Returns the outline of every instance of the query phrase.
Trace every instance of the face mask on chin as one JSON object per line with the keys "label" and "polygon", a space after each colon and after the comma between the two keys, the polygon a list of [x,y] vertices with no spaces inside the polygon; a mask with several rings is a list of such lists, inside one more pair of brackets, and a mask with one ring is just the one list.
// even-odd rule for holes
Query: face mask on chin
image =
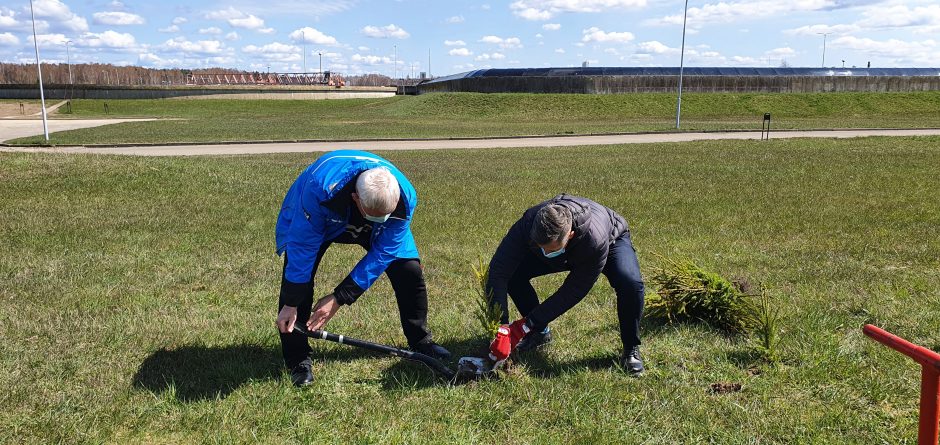
{"label": "face mask on chin", "polygon": [[371,216],[363,213],[363,217],[367,220],[376,223],[382,223],[386,222],[389,218],[391,214],[387,214],[382,216]]}
{"label": "face mask on chin", "polygon": [[555,258],[561,255],[565,252],[565,248],[564,247],[558,250],[551,252],[545,252],[544,248],[539,247],[543,255],[547,258]]}

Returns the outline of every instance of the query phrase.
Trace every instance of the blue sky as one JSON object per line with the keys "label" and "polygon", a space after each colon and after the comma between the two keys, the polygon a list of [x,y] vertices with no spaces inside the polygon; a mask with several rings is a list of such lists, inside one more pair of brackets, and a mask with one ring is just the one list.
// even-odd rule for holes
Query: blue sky
{"label": "blue sky", "polygon": [[[67,45],[74,63],[93,62],[166,68],[228,67],[261,71],[300,72],[306,70],[318,71],[321,52],[323,69],[350,74],[376,73],[405,76],[424,71],[444,75],[481,68],[579,66],[586,61],[592,66],[678,66],[682,29],[683,0],[548,0],[468,1],[393,0],[233,1],[34,0],[41,57],[46,62],[65,62]],[[940,3],[936,0],[773,0],[697,1],[690,1],[685,53],[687,66],[821,66],[825,36],[826,66],[848,66],[911,67],[940,67]],[[34,59],[29,1],[3,0],[0,4],[0,62],[32,63]]]}

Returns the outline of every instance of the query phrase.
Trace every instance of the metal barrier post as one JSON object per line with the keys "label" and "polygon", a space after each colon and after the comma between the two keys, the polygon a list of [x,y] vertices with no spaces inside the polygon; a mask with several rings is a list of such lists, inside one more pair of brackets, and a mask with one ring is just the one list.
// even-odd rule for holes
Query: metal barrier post
{"label": "metal barrier post", "polygon": [[911,358],[922,365],[922,373],[918,445],[937,445],[940,419],[940,411],[938,411],[938,401],[940,401],[940,354],[929,349],[911,343],[904,339],[870,324],[864,326],[863,331],[869,337]]}
{"label": "metal barrier post", "polygon": [[770,136],[771,113],[765,113],[763,118],[761,140],[769,140]]}

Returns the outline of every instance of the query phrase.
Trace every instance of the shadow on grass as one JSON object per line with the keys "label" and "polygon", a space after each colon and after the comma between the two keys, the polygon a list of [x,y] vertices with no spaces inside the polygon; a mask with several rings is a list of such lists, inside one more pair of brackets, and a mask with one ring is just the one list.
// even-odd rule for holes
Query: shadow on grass
{"label": "shadow on grass", "polygon": [[147,389],[155,393],[173,391],[178,401],[191,402],[217,398],[224,398],[240,386],[251,381],[280,378],[282,364],[279,350],[257,345],[233,345],[222,347],[186,346],[171,350],[163,349],[156,351],[144,360],[133,379],[134,387]]}
{"label": "shadow on grass", "polygon": [[524,364],[528,367],[530,375],[540,378],[554,378],[568,374],[586,371],[593,371],[607,369],[618,369],[617,361],[619,357],[614,355],[603,355],[583,358],[575,360],[562,362],[558,362],[547,359],[544,355],[538,352],[533,352],[520,357],[519,362]]}
{"label": "shadow on grass", "polygon": [[[226,397],[241,386],[254,381],[279,380],[286,377],[279,348],[256,345],[244,344],[220,347],[186,346],[175,349],[163,349],[156,351],[144,360],[133,379],[133,386],[157,393],[173,392],[176,399],[185,402],[195,402]],[[380,380],[383,390],[396,390],[422,388],[447,384],[432,371],[421,363],[398,359],[395,364],[382,371]],[[313,361],[335,361],[346,362],[374,357],[383,357],[384,355],[352,347],[321,347],[319,342],[311,340]],[[441,343],[453,353],[453,358],[443,363],[452,369],[456,369],[456,363],[460,356],[482,354],[487,345],[481,338]]]}

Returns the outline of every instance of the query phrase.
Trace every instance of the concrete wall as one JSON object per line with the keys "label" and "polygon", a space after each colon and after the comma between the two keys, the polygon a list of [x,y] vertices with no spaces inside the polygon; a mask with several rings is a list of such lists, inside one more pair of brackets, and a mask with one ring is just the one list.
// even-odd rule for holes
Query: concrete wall
{"label": "concrete wall", "polygon": [[[91,86],[83,85],[72,88],[61,85],[50,85],[43,88],[46,99],[157,99],[170,98],[235,99],[255,100],[260,99],[305,100],[369,98],[391,97],[395,95],[395,88],[308,88],[302,89],[240,88],[144,88]],[[38,85],[0,85],[0,99],[40,99]]]}
{"label": "concrete wall", "polygon": [[[887,92],[940,91],[940,76],[725,76],[683,76],[683,92],[775,92],[798,93],[827,92]],[[605,94],[648,92],[675,92],[678,87],[678,76],[566,76],[562,77],[509,76],[505,77],[473,77],[417,85],[418,93],[444,92],[519,93],[560,93]]]}

